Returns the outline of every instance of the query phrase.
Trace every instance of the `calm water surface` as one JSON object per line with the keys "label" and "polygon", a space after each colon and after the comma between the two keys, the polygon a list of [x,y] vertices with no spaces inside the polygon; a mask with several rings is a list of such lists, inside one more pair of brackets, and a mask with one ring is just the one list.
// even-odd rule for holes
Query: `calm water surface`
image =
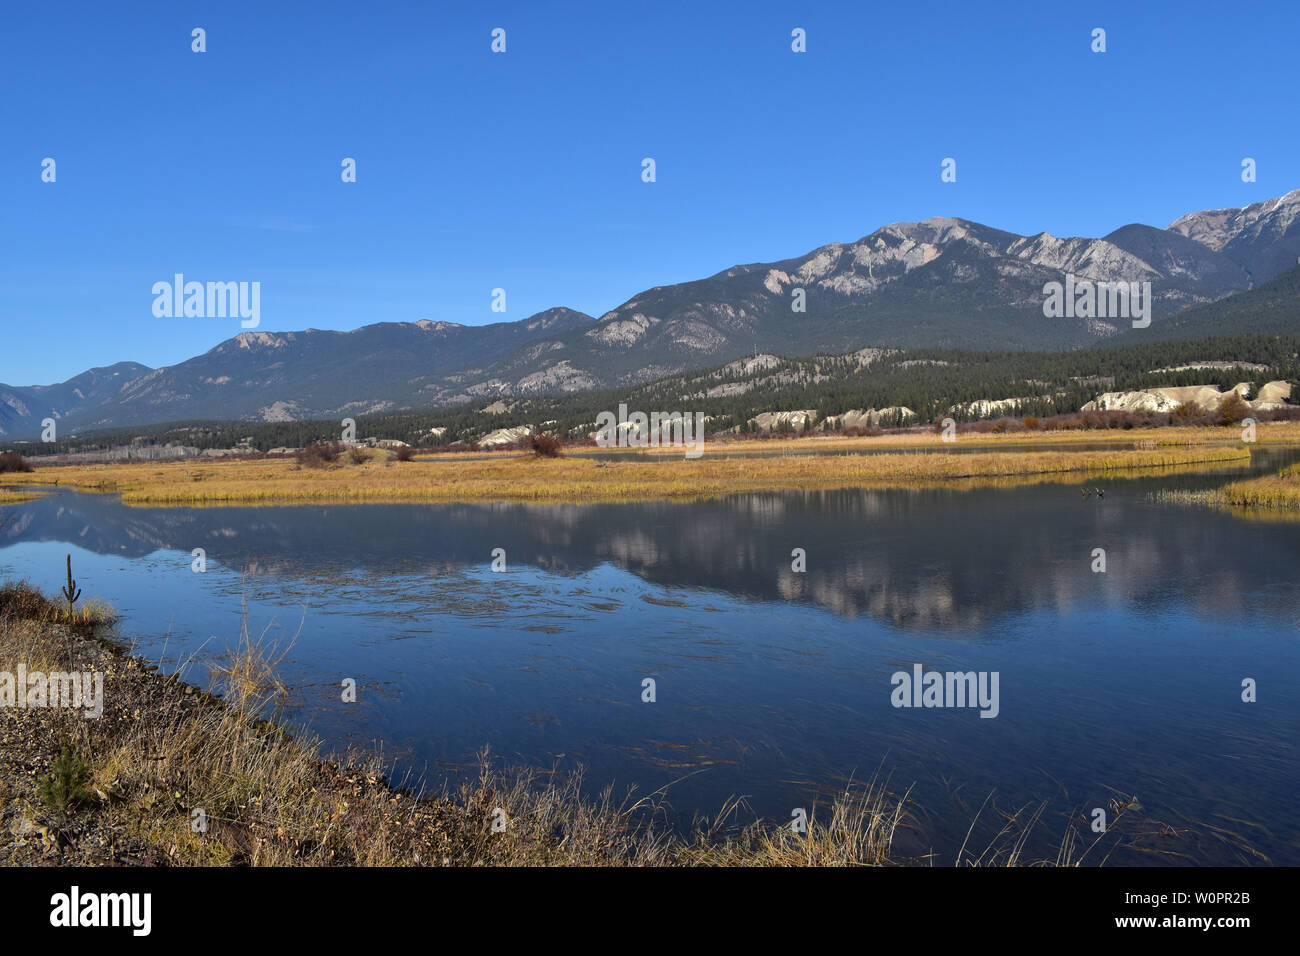
{"label": "calm water surface", "polygon": [[[1139,797],[1138,829],[1193,828],[1196,836],[1141,838],[1142,849],[1176,849],[1187,862],[1300,864],[1300,830],[1295,811],[1300,720],[1300,523],[1270,523],[1152,499],[1158,489],[1212,487],[1244,473],[1227,468],[1206,474],[1100,481],[1107,495],[1083,499],[1072,485],[1042,484],[1009,489],[786,492],[691,503],[530,506],[513,504],[322,506],[196,509],[124,507],[115,497],[66,493],[0,511],[0,578],[25,578],[54,593],[61,585],[65,552],[86,595],[111,601],[125,617],[118,629],[146,656],[194,680],[236,640],[245,602],[250,630],[292,648],[282,670],[293,688],[292,719],[336,747],[381,744],[399,768],[436,786],[486,747],[508,761],[586,769],[589,785],[648,793],[666,785],[675,822],[715,813],[729,795],[745,795],[753,812],[776,820],[880,769],[896,789],[912,786],[919,820],[900,848],[949,862],[987,799],[971,843],[991,839],[1001,812],[1048,803],[1029,849],[1051,856],[1067,822],[1121,794]],[[915,662],[929,669],[1000,672],[1000,716],[982,720],[973,709],[895,709],[890,676]],[[1251,473],[1300,459],[1298,450],[1259,449]],[[362,688],[358,704],[342,703],[338,683],[349,676]],[[1258,703],[1241,702],[1241,681],[1258,681]],[[207,572],[191,572],[191,550],[206,549]],[[790,570],[795,547],[807,550],[807,573]],[[1106,549],[1107,573],[1091,572],[1094,548]],[[657,681],[657,702],[640,700],[645,676]],[[1149,852],[1124,851],[1119,862],[1157,862]],[[507,571],[490,570],[492,549],[506,551]]]}

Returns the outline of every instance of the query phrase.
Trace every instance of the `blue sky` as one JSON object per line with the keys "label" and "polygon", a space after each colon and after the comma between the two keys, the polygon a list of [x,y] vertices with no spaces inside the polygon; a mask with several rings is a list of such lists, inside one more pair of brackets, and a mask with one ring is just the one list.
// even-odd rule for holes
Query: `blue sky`
{"label": "blue sky", "polygon": [[[189,280],[261,282],[261,331],[337,327],[428,318],[472,324],[521,318],[558,304],[600,315],[646,288],[707,276],[736,263],[790,258],[832,240],[851,241],[891,222],[951,214],[1024,234],[1101,235],[1133,220],[1163,226],[1187,211],[1245,204],[1300,188],[1297,58],[1300,4],[1195,2],[920,4],[812,3],[254,3],[10,4],[0,30],[0,328],[0,383],[48,384],[117,360],[173,365],[240,332],[238,319],[153,317],[151,286],[181,271]],[[940,182],[940,160],[957,159],[957,183]],[[357,159],[358,182],[340,182],[342,158]],[[1257,159],[1258,182],[1241,182],[1241,158]],[[1090,52],[1092,28],[1107,29],[1107,53]],[[192,28],[207,30],[207,53],[191,52]],[[495,287],[507,289],[507,313],[489,310]],[[790,51],[793,28],[807,30],[807,53]],[[494,27],[506,29],[506,53],[490,52]],[[57,182],[41,182],[43,158],[57,160]],[[641,182],[642,158],[656,160],[657,182]]]}

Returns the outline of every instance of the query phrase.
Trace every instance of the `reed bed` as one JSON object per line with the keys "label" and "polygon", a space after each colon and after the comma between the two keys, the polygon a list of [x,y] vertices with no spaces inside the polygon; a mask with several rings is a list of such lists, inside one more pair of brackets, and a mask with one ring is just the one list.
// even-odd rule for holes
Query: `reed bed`
{"label": "reed bed", "polygon": [[811,456],[747,459],[721,457],[621,460],[606,464],[582,458],[537,459],[533,457],[350,463],[308,469],[286,460],[114,464],[41,468],[20,480],[29,485],[58,484],[84,491],[120,494],[124,503],[136,505],[237,505],[318,503],[519,501],[545,503],[709,498],[731,494],[799,489],[824,490],[851,487],[914,487],[923,483],[1117,473],[1191,465],[1228,466],[1249,462],[1249,448],[1238,444],[1223,446],[1172,446],[1083,450]]}
{"label": "reed bed", "polygon": [[1162,500],[1224,508],[1244,517],[1268,517],[1294,520],[1300,517],[1300,463],[1283,468],[1277,475],[1268,475],[1227,484],[1219,488],[1192,492],[1184,491],[1167,491],[1156,496]]}
{"label": "reed bed", "polygon": [[17,504],[43,497],[43,493],[39,491],[17,491],[6,489],[0,489],[0,506],[6,505]]}
{"label": "reed bed", "polygon": [[1234,507],[1293,510],[1300,509],[1300,465],[1291,465],[1281,470],[1277,475],[1265,476],[1229,484],[1218,490],[1217,497],[1223,504]]}

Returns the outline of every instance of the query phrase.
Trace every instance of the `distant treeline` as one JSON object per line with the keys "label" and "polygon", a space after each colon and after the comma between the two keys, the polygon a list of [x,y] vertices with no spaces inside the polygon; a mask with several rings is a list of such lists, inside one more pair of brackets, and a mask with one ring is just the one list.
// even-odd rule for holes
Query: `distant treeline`
{"label": "distant treeline", "polygon": [[[601,411],[616,411],[621,402],[631,411],[702,412],[711,417],[710,432],[745,427],[759,412],[816,409],[819,419],[856,409],[911,408],[924,423],[951,415],[960,421],[980,417],[950,410],[979,400],[1024,399],[1015,414],[1041,417],[1074,412],[1102,392],[1169,386],[1213,384],[1225,389],[1243,381],[1252,383],[1252,395],[1268,380],[1300,381],[1300,335],[1246,335],[1045,352],[938,349],[891,350],[865,365],[854,354],[781,360],[776,366],[745,373],[727,367],[675,375],[646,384],[567,395],[517,397],[499,396],[509,410],[499,415],[483,411],[487,398],[466,406],[355,417],[357,438],[398,439],[420,447],[468,443],[497,428],[528,424],[576,436],[587,433]],[[186,422],[101,430],[51,443],[8,445],[28,456],[112,448],[133,443],[146,446],[172,443],[200,448],[231,448],[242,444],[259,451],[340,439],[341,418],[324,421],[266,422]],[[1154,371],[1198,362],[1235,362],[1263,366],[1263,371],[1240,368]]]}

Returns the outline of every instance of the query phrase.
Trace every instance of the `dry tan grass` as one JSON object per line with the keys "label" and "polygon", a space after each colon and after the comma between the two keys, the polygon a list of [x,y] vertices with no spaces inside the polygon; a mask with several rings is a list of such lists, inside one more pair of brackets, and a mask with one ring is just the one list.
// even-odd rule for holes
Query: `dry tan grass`
{"label": "dry tan grass", "polygon": [[697,828],[693,840],[680,848],[681,861],[690,865],[727,866],[859,866],[896,864],[893,849],[895,835],[911,820],[908,808],[910,791],[898,796],[891,793],[876,776],[863,783],[849,782],[825,808],[811,806],[805,832],[797,832],[790,824],[776,827],[760,822],[750,823],[735,833],[728,832],[727,824],[742,807],[738,800],[729,801],[717,819],[706,826]]}
{"label": "dry tan grass", "polygon": [[31,485],[58,483],[86,491],[120,494],[124,503],[142,505],[240,505],[336,502],[461,502],[484,501],[575,502],[705,498],[737,493],[794,489],[825,490],[849,487],[915,487],[924,483],[1118,473],[1173,466],[1243,464],[1249,460],[1248,447],[1239,443],[1225,446],[1194,445],[1054,451],[802,456],[789,457],[620,460],[605,468],[582,458],[539,459],[529,455],[481,460],[443,459],[403,463],[381,462],[306,470],[287,460],[145,463],[40,468],[20,480]]}
{"label": "dry tan grass", "polygon": [[33,624],[68,627],[83,633],[112,626],[117,620],[116,612],[111,605],[97,599],[78,600],[70,610],[66,600],[60,598],[52,600],[26,582],[22,581],[0,584],[0,616],[22,620]]}
{"label": "dry tan grass", "polygon": [[43,492],[33,490],[29,491],[17,491],[0,488],[0,505],[16,504],[21,503],[39,498],[43,496]]}
{"label": "dry tan grass", "polygon": [[1232,507],[1257,509],[1300,510],[1300,465],[1292,465],[1281,470],[1277,475],[1263,476],[1225,485],[1214,494],[1216,502]]}

